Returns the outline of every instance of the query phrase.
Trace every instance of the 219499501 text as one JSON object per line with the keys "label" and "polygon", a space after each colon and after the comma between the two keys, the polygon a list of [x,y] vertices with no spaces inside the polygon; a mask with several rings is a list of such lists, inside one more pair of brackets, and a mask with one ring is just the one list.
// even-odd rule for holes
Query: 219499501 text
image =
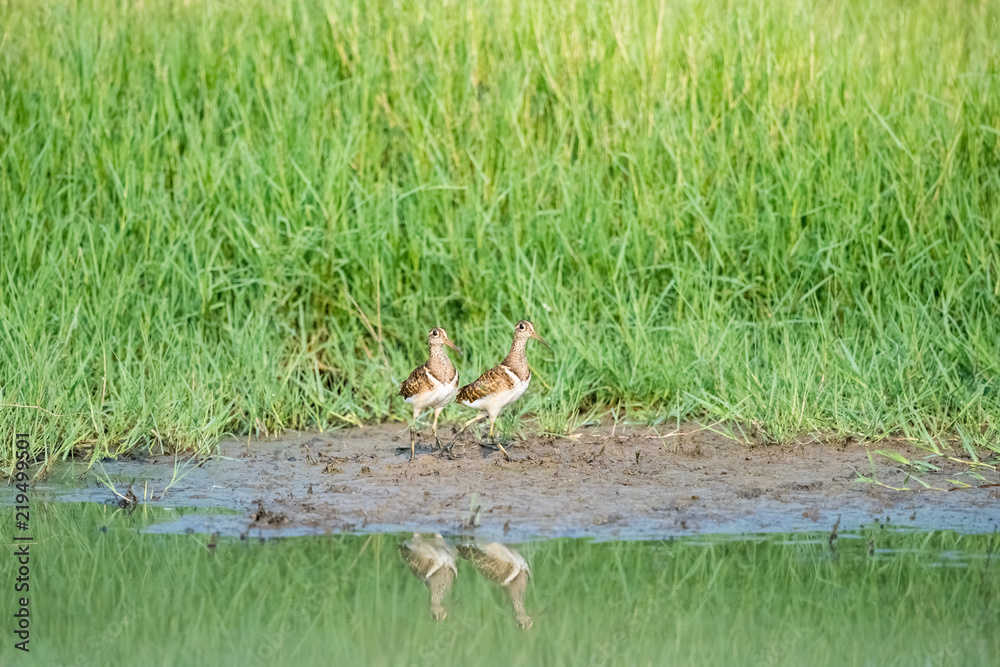
{"label": "219499501 text", "polygon": [[30,521],[29,477],[27,470],[30,463],[29,441],[27,434],[17,433],[16,438],[16,471],[14,477],[16,491],[14,499],[14,524],[15,532],[13,538],[14,545],[13,556],[15,563],[13,570],[15,575],[14,590],[17,595],[16,602],[16,610],[13,615],[14,623],[15,648],[29,653],[30,629],[29,593],[30,589],[30,543],[33,539],[29,532]]}

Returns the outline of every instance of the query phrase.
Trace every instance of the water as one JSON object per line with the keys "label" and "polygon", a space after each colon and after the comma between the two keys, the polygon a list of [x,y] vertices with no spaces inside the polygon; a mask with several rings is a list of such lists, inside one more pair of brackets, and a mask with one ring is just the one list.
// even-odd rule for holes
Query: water
{"label": "water", "polygon": [[[264,539],[253,533],[240,538],[189,532],[165,532],[185,511],[143,507],[130,514],[110,505],[39,502],[32,509],[31,654],[14,651],[10,633],[3,633],[1,664],[75,665],[272,664],[594,665],[611,664],[803,664],[993,665],[1000,654],[1000,568],[996,562],[1000,536],[895,530],[879,525],[840,534],[831,542],[829,533],[701,536],[663,541],[600,542],[566,538],[505,545],[531,565],[519,619],[509,590],[481,574],[471,562],[454,553],[458,574],[441,602],[446,618],[435,621],[429,590],[400,556],[400,545],[414,538],[411,534],[337,535]],[[448,548],[475,543],[472,537],[444,536]],[[4,581],[12,581],[12,557],[3,558]],[[5,610],[14,608],[12,586],[5,586]],[[12,521],[5,520],[3,544],[11,544]]]}

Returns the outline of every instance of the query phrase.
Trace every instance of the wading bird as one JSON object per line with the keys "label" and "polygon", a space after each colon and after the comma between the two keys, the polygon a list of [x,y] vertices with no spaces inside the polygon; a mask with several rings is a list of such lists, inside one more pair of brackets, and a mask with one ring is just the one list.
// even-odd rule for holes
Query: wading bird
{"label": "wading bird", "polygon": [[471,425],[485,416],[489,416],[489,441],[500,449],[509,461],[509,455],[500,442],[494,441],[494,426],[496,418],[505,406],[517,400],[529,386],[531,375],[526,357],[526,345],[529,338],[537,339],[548,348],[548,344],[536,333],[531,321],[521,320],[515,327],[512,346],[508,354],[500,364],[483,373],[476,381],[461,388],[457,393],[456,402],[480,410],[479,414],[464,424],[459,434]]}
{"label": "wading bird", "polygon": [[410,439],[411,461],[414,457],[416,420],[425,408],[432,408],[434,412],[432,430],[436,446],[441,446],[437,434],[437,423],[439,415],[445,406],[455,398],[458,385],[458,372],[443,349],[445,344],[461,354],[461,350],[449,340],[446,332],[443,328],[435,327],[428,333],[429,358],[427,362],[416,368],[400,386],[399,395],[403,396],[405,401],[413,406],[413,420],[410,426]]}
{"label": "wading bird", "polygon": [[442,620],[448,615],[441,603],[449,591],[455,578],[458,574],[456,562],[452,551],[440,534],[435,534],[433,542],[425,542],[419,533],[414,533],[412,538],[399,546],[399,553],[413,574],[425,584],[430,592],[430,608],[433,619]]}
{"label": "wading bird", "polygon": [[520,553],[501,543],[494,542],[482,546],[471,544],[458,545],[457,550],[461,556],[472,563],[477,570],[486,578],[501,586],[507,594],[511,602],[516,622],[523,629],[529,629],[533,624],[533,620],[526,612],[524,606],[524,598],[528,580],[531,574],[527,561]]}

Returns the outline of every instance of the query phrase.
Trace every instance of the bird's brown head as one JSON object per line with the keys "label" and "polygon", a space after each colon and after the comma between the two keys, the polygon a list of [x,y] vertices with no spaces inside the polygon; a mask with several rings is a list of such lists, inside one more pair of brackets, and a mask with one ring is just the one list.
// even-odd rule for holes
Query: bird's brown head
{"label": "bird's brown head", "polygon": [[461,350],[449,339],[447,333],[443,328],[437,327],[431,329],[428,336],[428,342],[431,347],[435,346],[446,345],[456,350],[460,354],[462,354]]}
{"label": "bird's brown head", "polygon": [[547,347],[551,349],[547,342],[542,337],[536,333],[533,323],[526,320],[520,320],[515,327],[515,338],[525,340],[529,338],[533,338],[537,340]]}

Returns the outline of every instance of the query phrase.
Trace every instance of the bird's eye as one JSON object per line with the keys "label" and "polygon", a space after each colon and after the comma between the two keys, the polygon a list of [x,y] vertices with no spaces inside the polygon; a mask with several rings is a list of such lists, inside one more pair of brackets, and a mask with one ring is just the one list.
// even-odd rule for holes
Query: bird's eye
{"label": "bird's eye", "polygon": [[436,331],[432,332],[432,334],[435,338],[436,337],[438,336],[438,333],[438,332]]}

